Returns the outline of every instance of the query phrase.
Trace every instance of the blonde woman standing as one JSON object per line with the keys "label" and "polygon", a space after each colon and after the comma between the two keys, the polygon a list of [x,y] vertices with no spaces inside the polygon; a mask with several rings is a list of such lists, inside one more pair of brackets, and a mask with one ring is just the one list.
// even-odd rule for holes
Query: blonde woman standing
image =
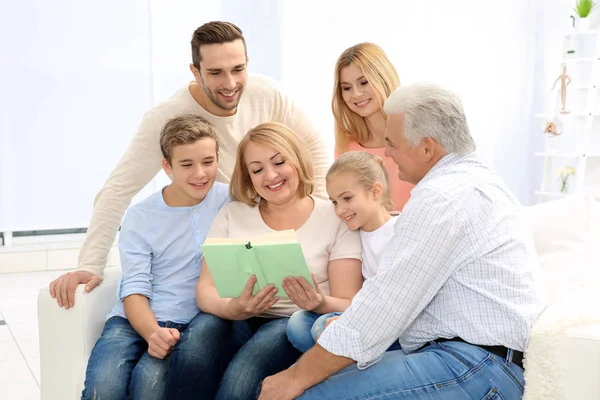
{"label": "blonde woman standing", "polygon": [[[396,177],[398,173],[397,168],[392,159],[384,155],[385,145],[385,128],[387,117],[383,110],[383,103],[387,98],[400,84],[398,73],[383,50],[375,44],[366,42],[358,44],[347,49],[338,58],[335,69],[334,87],[332,99],[332,109],[335,121],[335,158],[348,151],[358,150],[382,157],[384,161],[389,176]],[[410,191],[415,185],[396,179],[391,179],[390,189],[394,211],[401,211],[410,196]]]}

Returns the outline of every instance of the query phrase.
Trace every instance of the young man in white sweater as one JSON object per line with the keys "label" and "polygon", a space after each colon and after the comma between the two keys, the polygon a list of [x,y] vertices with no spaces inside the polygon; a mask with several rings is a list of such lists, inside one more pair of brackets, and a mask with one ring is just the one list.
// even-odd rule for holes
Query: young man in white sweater
{"label": "young man in white sweater", "polygon": [[264,122],[275,121],[287,125],[301,138],[313,159],[315,168],[316,194],[324,194],[324,179],[328,165],[329,155],[322,137],[316,132],[305,114],[278,89],[274,81],[262,76],[247,74],[248,59],[245,40],[240,29],[230,22],[213,21],[205,24],[195,30],[191,43],[193,61],[190,68],[195,80],[177,92],[168,100],[158,105],[146,113],[136,134],[124,155],[95,199],[93,213],[84,244],[81,249],[77,270],[63,275],[50,283],[50,292],[60,307],[71,308],[74,303],[74,293],[78,284],[86,284],[86,292],[91,291],[100,283],[110,250],[123,216],[133,197],[154,177],[161,167],[161,152],[159,146],[160,131],[167,120],[177,115],[189,113],[202,116],[214,125],[218,131],[221,151],[217,180],[228,184],[234,165],[235,150],[239,141],[250,129]]}

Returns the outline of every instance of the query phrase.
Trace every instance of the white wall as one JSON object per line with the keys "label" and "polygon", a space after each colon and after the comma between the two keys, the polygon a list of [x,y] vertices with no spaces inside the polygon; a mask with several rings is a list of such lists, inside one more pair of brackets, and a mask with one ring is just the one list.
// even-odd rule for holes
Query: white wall
{"label": "white wall", "polygon": [[[231,20],[242,28],[248,43],[251,72],[264,73],[282,81],[289,94],[302,104],[333,145],[333,124],[330,107],[334,62],[343,49],[362,41],[373,41],[384,48],[398,69],[403,84],[421,81],[435,82],[453,89],[461,95],[480,154],[497,170],[526,205],[535,201],[532,194],[539,181],[541,162],[531,155],[542,146],[540,137],[531,132],[541,123],[533,118],[533,113],[542,111],[549,77],[554,74],[553,58],[561,47],[553,41],[564,33],[570,0],[509,0],[502,2],[467,0],[393,1],[373,0],[369,1],[261,0],[234,0],[209,2],[153,0],[62,1],[49,3],[36,0],[3,3],[0,19],[0,230],[56,229],[88,226],[93,198],[125,150],[146,109],[163,100],[191,79],[189,42],[194,28],[213,19]],[[157,190],[167,180],[160,174],[135,200]]]}
{"label": "white wall", "polygon": [[[229,20],[241,26],[253,53],[249,70],[280,78],[279,26],[278,22],[279,2],[274,0],[244,1],[143,0],[125,1],[118,0],[88,1],[65,0],[50,3],[39,0],[22,0],[3,4],[0,13],[0,51],[2,55],[0,86],[0,231],[59,229],[86,227],[91,215],[93,199],[127,147],[144,113],[155,104],[166,99],[193,78],[188,66],[191,61],[190,41],[193,31],[205,22],[218,19]],[[139,201],[169,181],[160,173],[133,201]]]}
{"label": "white wall", "polygon": [[496,2],[474,0],[431,0],[427,2],[371,0],[367,3],[359,0],[340,0],[324,2],[313,0],[295,0],[285,2],[283,17],[283,84],[295,98],[302,102],[320,129],[328,133],[331,145],[333,142],[333,122],[330,105],[335,61],[343,49],[363,41],[372,41],[384,49],[398,70],[402,84],[429,82],[440,84],[457,92],[462,99],[471,129],[478,146],[478,152],[507,182],[523,203],[530,204],[532,200],[531,176],[527,172],[532,154],[529,144],[529,129],[533,116],[533,88],[537,78],[535,61],[537,12],[545,6],[556,6],[548,2],[515,0]]}
{"label": "white wall", "polygon": [[146,0],[87,2],[68,0],[54,2],[23,0],[18,2],[7,2],[1,12],[3,20],[0,26],[1,48],[4,72],[0,75],[0,90],[3,94],[0,133],[2,146],[0,150],[0,230],[20,230],[83,227],[87,225],[93,197],[126,146],[138,123],[140,115],[150,106],[149,82],[150,78],[147,4]]}

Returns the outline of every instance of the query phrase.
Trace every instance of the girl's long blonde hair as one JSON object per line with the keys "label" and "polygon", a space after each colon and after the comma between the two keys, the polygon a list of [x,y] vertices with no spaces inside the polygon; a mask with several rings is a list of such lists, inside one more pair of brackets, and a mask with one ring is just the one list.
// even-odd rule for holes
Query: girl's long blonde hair
{"label": "girl's long blonde hair", "polygon": [[371,86],[374,90],[381,106],[394,90],[400,86],[400,80],[397,72],[385,53],[380,47],[372,43],[364,42],[346,49],[339,57],[336,63],[334,74],[334,85],[332,99],[332,110],[335,121],[335,150],[340,154],[345,151],[349,141],[353,140],[361,144],[367,142],[372,138],[372,134],[369,130],[365,119],[349,109],[342,96],[342,89],[340,83],[340,75],[343,68],[353,63],[360,69]]}
{"label": "girl's long blonde hair", "polygon": [[381,205],[388,211],[393,211],[393,206],[389,188],[389,183],[387,171],[383,160],[381,157],[362,151],[349,151],[339,156],[331,166],[326,176],[326,180],[330,180],[335,176],[342,173],[350,173],[356,176],[362,186],[367,190],[371,190],[374,184],[379,183],[382,185]]}

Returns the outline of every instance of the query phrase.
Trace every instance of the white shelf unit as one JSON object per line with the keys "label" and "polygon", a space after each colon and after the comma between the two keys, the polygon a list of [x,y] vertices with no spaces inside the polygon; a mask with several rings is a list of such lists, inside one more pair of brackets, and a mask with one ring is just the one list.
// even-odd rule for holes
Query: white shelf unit
{"label": "white shelf unit", "polygon": [[[533,154],[544,159],[544,168],[541,187],[536,193],[542,202],[575,194],[586,193],[600,198],[600,101],[599,97],[600,75],[600,30],[585,32],[573,32],[565,34],[562,50],[564,57],[557,71],[557,77],[562,71],[562,67],[566,65],[571,82],[567,87],[566,106],[567,113],[561,113],[561,98],[560,82],[557,83],[558,89],[552,93],[551,111],[547,113],[534,114],[536,118],[543,119],[543,126],[548,122],[557,122],[563,127],[560,135],[547,135],[544,151]],[[560,193],[560,182],[555,170],[566,165],[575,167],[576,171],[575,175],[569,178],[567,193]],[[575,50],[573,55],[567,54],[567,50]]]}

